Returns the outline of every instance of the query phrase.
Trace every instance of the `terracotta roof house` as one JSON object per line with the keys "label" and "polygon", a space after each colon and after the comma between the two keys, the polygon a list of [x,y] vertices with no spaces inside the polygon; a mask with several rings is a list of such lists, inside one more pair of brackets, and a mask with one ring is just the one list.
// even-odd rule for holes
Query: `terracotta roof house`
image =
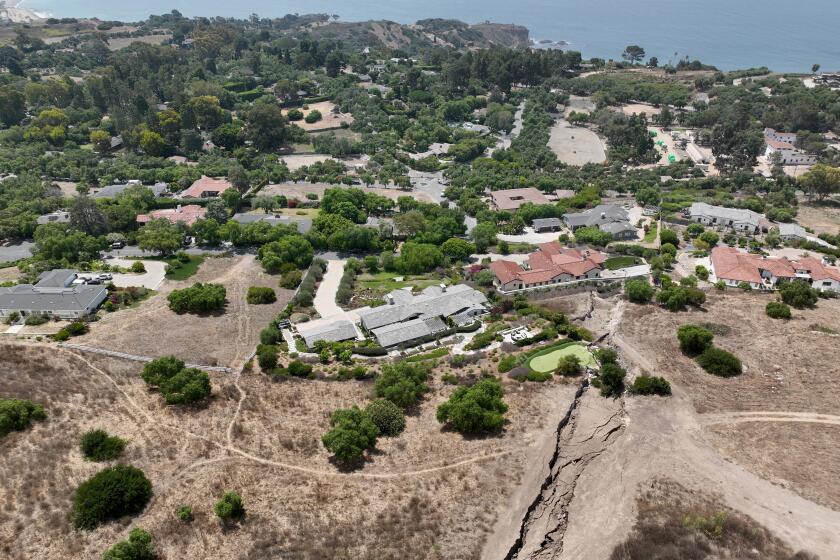
{"label": "terracotta roof house", "polygon": [[145,224],[154,219],[164,218],[173,223],[180,223],[190,227],[198,220],[202,218],[206,215],[206,208],[193,204],[183,206],[179,205],[175,208],[154,210],[148,214],[142,214],[137,216],[136,221],[141,224]]}
{"label": "terracotta roof house", "polygon": [[493,207],[497,210],[516,210],[523,204],[528,202],[539,205],[551,203],[547,197],[540,191],[532,187],[527,188],[500,190],[491,192],[491,199]]}
{"label": "terracotta roof house", "polygon": [[180,198],[210,198],[219,196],[228,189],[234,188],[232,184],[225,178],[213,178],[202,175],[200,179],[194,182],[191,186],[180,193]]}
{"label": "terracotta roof house", "polygon": [[548,286],[577,280],[599,278],[607,255],[597,251],[566,248],[555,242],[540,244],[538,251],[530,254],[526,263],[521,266],[514,262],[501,260],[490,263],[490,268],[495,274],[495,284],[499,291],[508,292],[543,286]]}
{"label": "terracotta roof house", "polygon": [[816,289],[840,292],[840,269],[826,265],[812,257],[796,260],[791,260],[784,257],[766,257],[741,251],[735,247],[714,247],[711,254],[712,281],[722,280],[726,285],[737,286],[746,281],[754,289],[772,290],[776,288],[780,282],[798,280],[805,281]]}

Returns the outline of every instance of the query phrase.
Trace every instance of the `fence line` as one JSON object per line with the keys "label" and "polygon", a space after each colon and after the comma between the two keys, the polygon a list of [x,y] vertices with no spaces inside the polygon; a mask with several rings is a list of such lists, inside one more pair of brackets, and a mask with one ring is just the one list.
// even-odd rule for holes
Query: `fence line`
{"label": "fence line", "polygon": [[[156,358],[145,356],[134,355],[126,353],[97,348],[71,343],[59,343],[59,346],[80,351],[124,359],[134,361],[148,363]],[[184,364],[189,368],[201,369],[207,371],[225,373],[231,373],[234,371],[231,368],[222,366],[211,366],[191,364]]]}

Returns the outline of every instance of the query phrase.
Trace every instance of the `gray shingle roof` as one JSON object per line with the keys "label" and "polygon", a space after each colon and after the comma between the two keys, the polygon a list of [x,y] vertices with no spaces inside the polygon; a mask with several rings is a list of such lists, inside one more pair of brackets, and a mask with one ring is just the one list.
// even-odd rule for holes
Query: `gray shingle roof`
{"label": "gray shingle roof", "polygon": [[607,223],[620,222],[628,222],[629,216],[627,210],[620,206],[616,205],[599,205],[588,210],[577,213],[568,213],[563,215],[564,220],[568,223],[570,227],[599,226]]}
{"label": "gray shingle roof", "polygon": [[238,213],[232,217],[232,220],[244,225],[259,222],[265,222],[273,226],[280,224],[287,225],[297,225],[297,228],[300,233],[307,233],[311,228],[312,221],[307,218],[297,219],[282,215],[266,214]]}
{"label": "gray shingle roof", "polygon": [[689,213],[692,218],[700,217],[713,218],[723,221],[732,221],[736,223],[746,223],[758,228],[760,225],[762,215],[750,210],[744,209],[729,208],[720,206],[714,206],[701,202],[694,202],[689,209]]}
{"label": "gray shingle roof", "polygon": [[609,223],[599,226],[600,230],[614,235],[625,232],[631,231],[635,233],[636,229],[628,222],[612,222],[614,223]]}
{"label": "gray shingle roof", "polygon": [[388,347],[407,342],[445,330],[447,325],[438,317],[431,317],[429,318],[420,318],[398,323],[387,325],[373,330],[372,332],[379,344],[383,347]]}
{"label": "gray shingle roof", "polygon": [[298,325],[298,331],[303,338],[308,348],[314,347],[315,343],[322,340],[337,342],[356,338],[356,330],[352,323],[347,320],[341,319],[330,323],[316,326],[307,330],[306,324]]}
{"label": "gray shingle roof", "polygon": [[439,286],[428,287],[419,294],[408,299],[405,294],[395,291],[390,294],[394,299],[394,304],[388,304],[360,312],[360,317],[362,324],[366,329],[371,330],[387,325],[406,321],[420,317],[448,317],[468,308],[486,303],[486,298],[483,294],[464,284],[449,287],[443,292]]}
{"label": "gray shingle roof", "polygon": [[561,226],[562,222],[559,218],[538,218],[533,220],[533,225],[534,229],[550,228],[557,227]]}
{"label": "gray shingle roof", "polygon": [[76,277],[76,273],[74,270],[66,269],[55,269],[43,272],[39,276],[39,280],[36,285],[37,288],[61,288],[69,286]]}
{"label": "gray shingle roof", "polygon": [[[128,184],[117,184],[105,186],[95,193],[91,194],[91,198],[112,198],[121,194],[130,187],[143,185],[127,183]],[[160,197],[168,188],[168,184],[161,182],[151,186],[144,186],[152,191],[155,197]]]}
{"label": "gray shingle roof", "polygon": [[806,230],[801,226],[797,224],[793,223],[778,223],[779,232],[780,236],[784,236],[797,237],[805,239],[808,235]]}
{"label": "gray shingle roof", "polygon": [[0,309],[4,310],[15,311],[25,310],[51,313],[62,311],[80,312],[90,308],[104,300],[107,293],[107,287],[100,285],[85,285],[68,288],[40,288],[30,285],[19,285],[9,288],[0,288]]}

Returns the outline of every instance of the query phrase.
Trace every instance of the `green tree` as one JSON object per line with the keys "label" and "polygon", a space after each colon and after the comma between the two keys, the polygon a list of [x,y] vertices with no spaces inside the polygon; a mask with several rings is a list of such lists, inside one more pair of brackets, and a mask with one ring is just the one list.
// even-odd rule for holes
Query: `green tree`
{"label": "green tree", "polygon": [[721,377],[732,377],[742,374],[742,365],[739,359],[732,354],[724,350],[711,346],[704,351],[697,359],[699,365],[708,372]]}
{"label": "green tree", "polygon": [[153,560],[157,558],[152,541],[152,535],[148,532],[139,528],[134,528],[131,531],[127,540],[117,543],[103,554],[102,560]]}
{"label": "green tree", "polygon": [[677,328],[677,335],[681,349],[685,354],[692,355],[698,355],[704,352],[707,348],[711,347],[714,337],[713,333],[707,329],[696,325],[686,324]]}
{"label": "green tree", "polygon": [[340,461],[347,463],[358,461],[366,450],[375,446],[379,431],[375,423],[366,413],[355,407],[335,411],[330,418],[331,429],[322,437],[322,444]]}
{"label": "green tree", "polygon": [[152,485],[141,470],[129,465],[118,465],[104,469],[78,487],[73,497],[73,505],[71,513],[71,521],[76,528],[89,530],[104,522],[138,514],[142,512],[152,495]]}
{"label": "green tree", "polygon": [[165,140],[161,135],[156,132],[148,130],[143,130],[140,135],[140,147],[148,156],[159,157],[165,155],[167,151],[167,145]]}
{"label": "green tree", "polygon": [[210,283],[205,284],[199,283],[195,283],[191,287],[173,290],[167,297],[170,309],[177,313],[207,313],[222,310],[226,302],[226,289],[223,285]]}
{"label": "green tree", "polygon": [[597,226],[588,226],[577,229],[574,234],[575,240],[577,243],[586,244],[590,244],[597,247],[603,247],[610,243],[613,239],[612,235],[609,233],[601,231]]}
{"label": "green tree", "polygon": [[662,377],[643,375],[639,375],[634,381],[632,385],[628,389],[630,393],[638,395],[655,395],[666,396],[671,394],[671,390],[670,383]]}
{"label": "green tree", "polygon": [[495,244],[497,231],[495,225],[489,222],[479,222],[470,233],[471,238],[475,244],[477,253],[485,253],[489,247]]}
{"label": "green tree", "polygon": [[427,365],[402,362],[384,365],[379,376],[374,383],[375,396],[387,399],[402,408],[408,408],[417,404],[424,393],[430,390],[426,384],[430,370]]}
{"label": "green tree", "polygon": [[799,182],[806,193],[811,197],[816,196],[820,201],[830,196],[840,192],[840,168],[832,167],[822,164],[817,164],[799,178]]}
{"label": "green tree", "polygon": [[397,260],[396,265],[397,269],[401,272],[409,274],[421,274],[432,270],[444,264],[444,257],[439,247],[435,245],[419,243],[408,241],[401,246],[400,256]]}
{"label": "green tree", "polygon": [[246,136],[259,151],[270,151],[279,147],[286,141],[288,134],[287,120],[282,114],[280,107],[273,103],[260,102],[253,105],[246,114],[246,125],[245,132]]}
{"label": "green tree", "polygon": [[371,419],[378,429],[379,433],[384,436],[389,437],[399,435],[405,428],[406,422],[404,412],[396,405],[389,400],[381,399],[377,399],[372,402],[365,408],[365,412]]}
{"label": "green tree", "polygon": [[33,421],[41,421],[46,419],[46,414],[42,405],[34,403],[32,401],[20,399],[0,399],[0,438],[4,437],[13,431],[21,431],[29,427]]}
{"label": "green tree", "polygon": [[272,288],[268,287],[251,286],[248,290],[247,295],[247,300],[249,304],[268,304],[276,302],[276,294]]}
{"label": "green tree", "polygon": [[72,227],[89,235],[95,236],[104,235],[108,229],[107,219],[95,201],[85,196],[80,196],[75,198],[70,209],[70,222]]}
{"label": "green tree", "polygon": [[781,298],[784,303],[797,308],[813,307],[816,303],[818,298],[818,292],[803,281],[793,281],[782,284],[779,290]]}
{"label": "green tree", "polygon": [[107,432],[103,430],[92,430],[85,433],[81,438],[80,447],[82,452],[85,457],[94,461],[104,461],[116,459],[122,454],[126,444],[126,440],[115,436],[109,436]]}
{"label": "green tree", "polygon": [[626,372],[623,368],[616,363],[606,363],[601,366],[598,378],[598,382],[602,395],[606,397],[616,397],[620,396],[624,389],[624,380]]}
{"label": "green tree", "polygon": [[259,248],[258,255],[263,267],[268,273],[276,273],[280,271],[284,264],[290,263],[299,268],[304,268],[310,265],[314,255],[314,251],[310,242],[302,236],[296,235],[288,235],[278,240],[267,244]]}
{"label": "green tree", "polygon": [[150,220],[138,231],[137,238],[138,246],[141,250],[157,252],[164,255],[172,254],[181,248],[183,239],[183,233],[179,227],[164,218]]}
{"label": "green tree", "polygon": [[628,45],[622,53],[622,57],[629,62],[635,64],[644,59],[645,55],[645,49],[637,45]]}
{"label": "green tree", "polygon": [[645,304],[650,302],[653,296],[655,291],[646,278],[634,278],[625,281],[625,295],[630,301],[639,304]]}
{"label": "green tree", "polygon": [[791,311],[789,306],[782,302],[772,301],[767,303],[765,310],[767,315],[772,318],[781,319],[791,319]]}
{"label": "green tree", "polygon": [[459,238],[450,238],[441,245],[441,249],[442,253],[453,260],[462,261],[467,260],[475,250],[475,246],[467,241]]}
{"label": "green tree", "polygon": [[449,400],[438,407],[436,417],[440,423],[451,425],[454,429],[462,433],[471,434],[499,430],[504,424],[505,420],[504,415],[509,408],[503,401],[503,392],[500,382],[494,378],[484,378],[471,387],[459,387],[452,395]]}
{"label": "green tree", "polygon": [[111,136],[107,131],[98,129],[90,131],[89,139],[94,148],[99,154],[104,154],[111,150]]}

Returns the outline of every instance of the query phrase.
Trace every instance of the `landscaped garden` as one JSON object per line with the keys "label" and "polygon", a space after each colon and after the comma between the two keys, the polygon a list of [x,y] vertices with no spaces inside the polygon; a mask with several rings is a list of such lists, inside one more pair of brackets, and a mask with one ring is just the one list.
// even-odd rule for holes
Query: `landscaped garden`
{"label": "landscaped garden", "polygon": [[544,349],[529,358],[527,365],[531,370],[541,373],[546,373],[553,372],[558,366],[561,360],[570,355],[576,356],[579,360],[581,366],[586,367],[596,366],[596,362],[592,354],[585,345],[577,342],[571,342],[567,341]]}
{"label": "landscaped garden", "polygon": [[605,268],[609,270],[616,270],[638,265],[643,263],[642,259],[634,256],[620,256],[608,258],[604,263]]}

